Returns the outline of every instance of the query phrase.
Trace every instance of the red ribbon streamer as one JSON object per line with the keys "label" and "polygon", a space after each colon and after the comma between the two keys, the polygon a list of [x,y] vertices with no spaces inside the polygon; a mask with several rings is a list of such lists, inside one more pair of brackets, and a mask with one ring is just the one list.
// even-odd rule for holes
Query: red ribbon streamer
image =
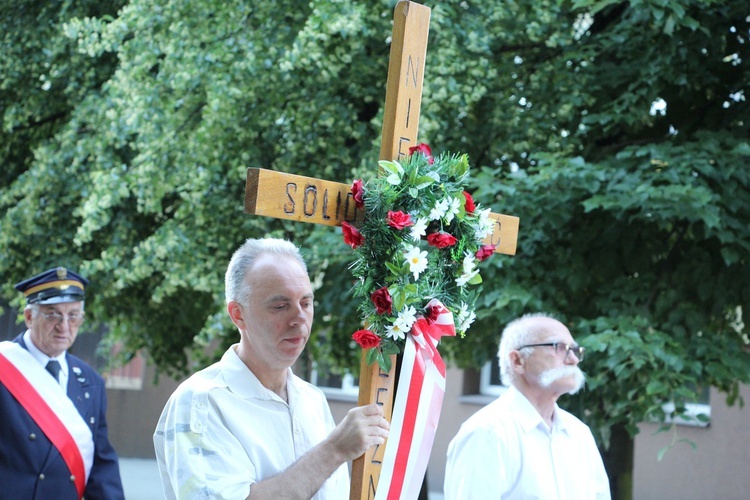
{"label": "red ribbon streamer", "polygon": [[[390,488],[387,496],[388,500],[395,500],[401,497],[407,464],[411,451],[421,394],[427,368],[427,363],[432,362],[444,379],[446,372],[445,364],[437,349],[437,344],[442,336],[455,336],[455,329],[451,312],[441,303],[434,299],[427,305],[437,311],[436,318],[432,321],[425,318],[418,319],[414,324],[411,332],[416,348],[416,354],[408,387],[408,393],[401,434],[398,444]],[[439,411],[437,415],[430,415],[436,429],[439,416]]]}

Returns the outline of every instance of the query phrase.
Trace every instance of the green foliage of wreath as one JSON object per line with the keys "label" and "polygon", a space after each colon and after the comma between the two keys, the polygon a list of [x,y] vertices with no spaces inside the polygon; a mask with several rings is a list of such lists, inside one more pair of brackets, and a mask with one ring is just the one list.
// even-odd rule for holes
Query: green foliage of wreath
{"label": "green foliage of wreath", "polygon": [[356,258],[350,267],[356,280],[352,295],[359,300],[358,311],[366,327],[353,335],[354,341],[367,350],[366,358],[369,364],[377,362],[384,371],[390,371],[390,355],[401,353],[405,337],[418,316],[430,317],[430,311],[425,308],[432,298],[439,300],[453,315],[456,332],[463,337],[475,318],[474,307],[481,288],[481,277],[476,264],[492,255],[495,246],[482,244],[485,237],[491,233],[493,225],[489,212],[476,205],[466,189],[470,169],[467,155],[444,153],[434,159],[427,145],[421,144],[411,150],[404,162],[380,160],[381,174],[364,185],[356,180],[351,188],[354,198],[365,211],[364,221],[358,229],[347,223],[343,224],[344,239],[354,250]]}

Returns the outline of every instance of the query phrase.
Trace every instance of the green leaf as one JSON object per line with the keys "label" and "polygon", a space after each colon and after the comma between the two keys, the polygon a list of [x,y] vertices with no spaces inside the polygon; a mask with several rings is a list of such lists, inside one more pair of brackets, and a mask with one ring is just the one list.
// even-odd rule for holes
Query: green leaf
{"label": "green leaf", "polygon": [[397,174],[391,174],[386,177],[386,181],[390,184],[396,186],[402,183],[402,177]]}
{"label": "green leaf", "polygon": [[666,445],[660,449],[657,454],[657,462],[662,462],[663,458],[666,453],[671,447],[671,445]]}
{"label": "green leaf", "polygon": [[386,356],[378,350],[377,361],[379,366],[382,371],[386,373],[390,372],[392,364],[390,356]]}
{"label": "green leaf", "polygon": [[389,174],[395,175],[400,178],[404,175],[404,169],[398,161],[381,160],[377,163],[383,170]]}
{"label": "green leaf", "polygon": [[399,345],[394,342],[385,343],[382,349],[383,353],[389,355],[397,354],[401,352]]}
{"label": "green leaf", "polygon": [[423,189],[435,183],[436,181],[431,175],[426,175],[417,177],[414,181],[415,187],[418,191],[419,190]]}
{"label": "green leaf", "polygon": [[367,364],[370,365],[374,364],[378,359],[379,354],[377,348],[370,348],[372,349],[368,349],[365,356]]}
{"label": "green leaf", "polygon": [[[385,265],[392,274],[396,275],[401,274],[401,271],[402,267],[398,266],[395,265],[390,262],[385,262]],[[394,290],[391,290],[389,287],[389,291],[390,289],[392,294]]]}

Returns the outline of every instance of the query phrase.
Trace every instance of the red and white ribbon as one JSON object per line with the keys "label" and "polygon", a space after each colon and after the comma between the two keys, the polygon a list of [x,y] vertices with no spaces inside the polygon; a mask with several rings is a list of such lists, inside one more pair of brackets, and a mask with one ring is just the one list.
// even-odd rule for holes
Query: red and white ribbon
{"label": "red and white ribbon", "polygon": [[390,431],[384,454],[375,500],[413,499],[418,497],[427,467],[439,420],[445,389],[445,364],[436,348],[441,336],[456,336],[452,314],[439,300],[433,299],[427,304],[437,313],[435,319],[420,318],[414,323],[411,333],[406,339],[392,416]]}

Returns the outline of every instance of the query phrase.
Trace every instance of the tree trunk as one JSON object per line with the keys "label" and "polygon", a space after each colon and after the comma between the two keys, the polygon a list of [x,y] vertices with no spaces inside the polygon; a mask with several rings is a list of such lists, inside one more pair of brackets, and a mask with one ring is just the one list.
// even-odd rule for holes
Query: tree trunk
{"label": "tree trunk", "polygon": [[634,441],[623,425],[617,425],[612,428],[609,450],[602,452],[603,461],[609,477],[612,500],[633,500],[633,475]]}

